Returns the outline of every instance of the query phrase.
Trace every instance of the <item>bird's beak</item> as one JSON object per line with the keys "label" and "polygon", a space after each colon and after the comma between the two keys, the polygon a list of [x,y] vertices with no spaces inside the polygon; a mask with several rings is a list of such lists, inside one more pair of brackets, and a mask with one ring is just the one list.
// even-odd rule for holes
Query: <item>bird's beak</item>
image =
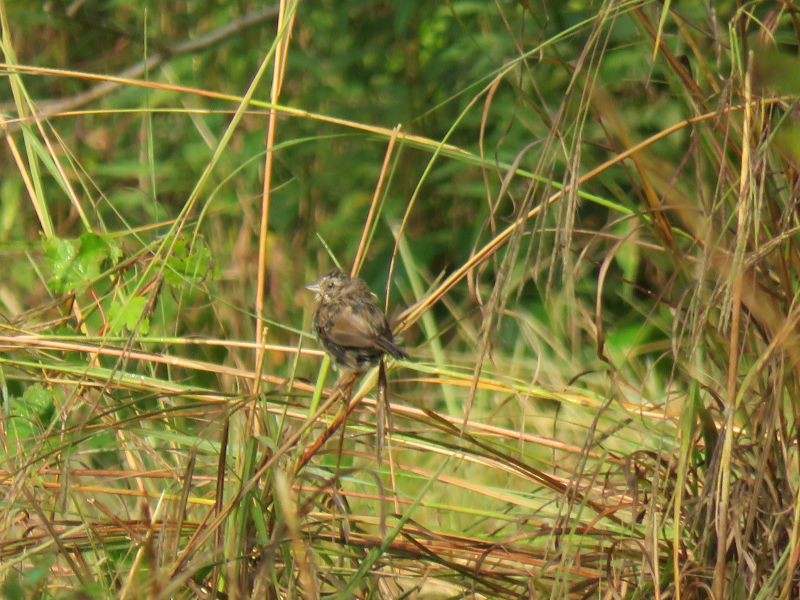
{"label": "bird's beak", "polygon": [[319,280],[305,286],[307,290],[311,291],[315,293],[320,293]]}

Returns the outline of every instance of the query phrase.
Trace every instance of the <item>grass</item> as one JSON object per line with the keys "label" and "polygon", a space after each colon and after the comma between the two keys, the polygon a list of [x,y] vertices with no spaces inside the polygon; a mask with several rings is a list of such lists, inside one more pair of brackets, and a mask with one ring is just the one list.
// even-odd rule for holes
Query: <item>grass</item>
{"label": "grass", "polygon": [[[796,31],[789,6],[719,4],[715,12],[649,3],[606,3],[585,14],[568,6],[446,4],[380,8],[349,1],[328,10],[284,1],[266,13],[253,7],[157,8],[151,13],[109,7],[108,20],[76,42],[68,33],[73,14],[37,23],[32,12],[0,2],[5,90],[0,251],[7,269],[0,281],[0,444],[0,587],[4,597],[673,598],[792,598],[800,594],[798,415],[797,215]],[[412,360],[388,363],[385,392],[375,371],[356,379],[334,371],[309,333],[313,298],[302,290],[335,260],[365,278],[382,299]],[[127,34],[122,67],[105,37],[110,22]]]}

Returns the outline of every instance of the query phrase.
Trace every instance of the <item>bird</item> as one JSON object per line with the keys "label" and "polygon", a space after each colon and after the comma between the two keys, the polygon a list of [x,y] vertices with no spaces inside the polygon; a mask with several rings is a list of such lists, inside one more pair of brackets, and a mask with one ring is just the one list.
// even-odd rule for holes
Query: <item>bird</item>
{"label": "bird", "polygon": [[396,359],[406,359],[410,356],[396,343],[389,323],[384,313],[377,305],[377,297],[362,279],[348,276],[338,269],[334,269],[305,287],[313,292],[318,303],[313,320],[313,326],[318,340],[338,367],[358,373],[363,372],[376,364],[387,354]]}

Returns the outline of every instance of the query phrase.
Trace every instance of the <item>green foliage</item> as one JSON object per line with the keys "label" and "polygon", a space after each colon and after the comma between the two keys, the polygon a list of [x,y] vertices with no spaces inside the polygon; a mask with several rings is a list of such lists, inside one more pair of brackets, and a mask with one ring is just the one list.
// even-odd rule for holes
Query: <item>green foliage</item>
{"label": "green foliage", "polygon": [[96,282],[102,273],[114,266],[121,257],[122,251],[116,242],[109,238],[91,233],[83,233],[77,241],[60,238],[45,239],[44,246],[45,256],[50,276],[48,282],[50,289],[56,294],[74,292]]}
{"label": "green foliage", "polygon": [[21,398],[11,398],[7,421],[8,427],[7,435],[9,446],[17,448],[21,451],[28,444],[42,434],[55,416],[56,393],[37,383],[26,388]]}
{"label": "green foliage", "polygon": [[188,240],[184,236],[175,241],[168,259],[164,278],[171,284],[178,287],[198,285],[204,281],[208,275],[211,267],[211,251],[203,237],[193,240]]}
{"label": "green foliage", "polygon": [[147,306],[147,298],[139,296],[125,300],[115,299],[111,304],[108,317],[110,330],[113,334],[118,335],[125,330],[132,332],[139,330],[142,335],[148,335],[150,328],[149,320],[145,315],[145,310]]}
{"label": "green foliage", "polygon": [[21,574],[13,572],[4,580],[0,590],[4,598],[8,600],[22,600],[25,598],[24,587]]}

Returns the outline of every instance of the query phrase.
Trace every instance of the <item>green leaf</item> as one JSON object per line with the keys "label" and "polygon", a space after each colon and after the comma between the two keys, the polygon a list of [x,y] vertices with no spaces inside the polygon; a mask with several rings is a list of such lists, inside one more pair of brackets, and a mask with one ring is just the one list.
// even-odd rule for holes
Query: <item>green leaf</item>
{"label": "green leaf", "polygon": [[122,255],[122,250],[114,240],[91,233],[85,233],[77,241],[60,238],[50,238],[45,243],[45,257],[50,273],[49,285],[54,292],[58,294],[76,291],[94,282],[106,268],[117,263]]}
{"label": "green leaf", "polygon": [[53,555],[45,555],[43,557],[32,559],[33,566],[26,573],[24,578],[25,582],[25,587],[30,590],[46,581],[55,562]]}
{"label": "green leaf", "polygon": [[210,269],[211,255],[209,248],[203,237],[195,239],[190,247],[186,238],[180,238],[176,241],[171,254],[167,262],[167,268],[165,272],[165,278],[172,285],[183,285],[187,283],[200,283],[205,279]]}
{"label": "green leaf", "polygon": [[68,286],[67,282],[68,274],[77,254],[77,249],[73,241],[60,238],[51,238],[45,242],[45,258],[51,274],[50,278],[48,282],[50,287],[55,293],[59,294],[63,293]]}
{"label": "green leaf", "polygon": [[21,178],[12,176],[5,176],[0,184],[0,241],[8,241],[10,232],[19,221],[19,215],[22,204],[23,185]]}
{"label": "green leaf", "polygon": [[146,297],[140,296],[136,296],[124,302],[117,300],[113,301],[109,310],[109,328],[114,335],[118,335],[126,329],[131,332],[138,330],[141,334],[146,335],[149,331],[149,318],[146,317],[145,312],[148,302]]}
{"label": "green leaf", "polygon": [[0,588],[0,593],[5,600],[25,600],[25,595],[21,580],[21,576],[16,571],[10,570],[8,572],[8,578],[5,580]]}
{"label": "green leaf", "polygon": [[37,383],[30,386],[23,392],[22,402],[17,407],[17,414],[22,414],[28,416],[33,416],[49,420],[48,413],[52,414],[54,407],[54,396],[52,391]]}
{"label": "green leaf", "polygon": [[8,422],[8,436],[10,443],[29,439],[41,433],[43,429],[52,419],[55,413],[54,394],[51,390],[39,384],[33,384],[25,389],[21,398],[14,398],[12,402]]}

